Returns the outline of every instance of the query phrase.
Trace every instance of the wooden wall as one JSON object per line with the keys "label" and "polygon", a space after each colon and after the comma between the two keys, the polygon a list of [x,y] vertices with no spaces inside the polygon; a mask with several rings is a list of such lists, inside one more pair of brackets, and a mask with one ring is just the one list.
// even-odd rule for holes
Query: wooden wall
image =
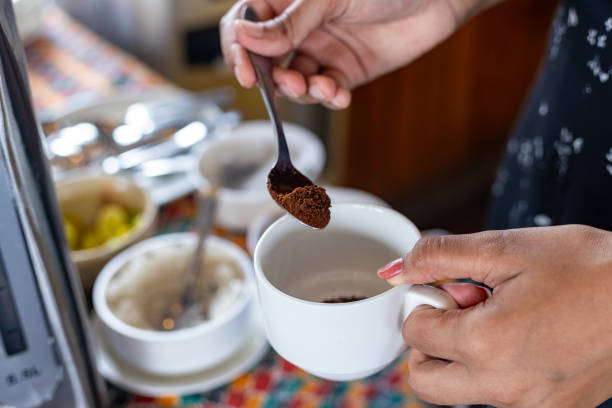
{"label": "wooden wall", "polygon": [[512,0],[472,20],[449,40],[416,62],[356,90],[348,119],[346,151],[341,180],[343,184],[373,192],[410,216],[422,227],[440,226],[457,230],[473,230],[482,228],[489,187],[493,177],[499,156],[544,54],[548,31],[556,0]]}

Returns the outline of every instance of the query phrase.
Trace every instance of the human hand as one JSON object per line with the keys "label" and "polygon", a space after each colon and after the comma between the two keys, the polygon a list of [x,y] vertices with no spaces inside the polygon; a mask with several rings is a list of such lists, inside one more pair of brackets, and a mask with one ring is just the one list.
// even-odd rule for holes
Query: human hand
{"label": "human hand", "polygon": [[[349,105],[351,96],[350,89],[412,61],[445,39],[468,17],[497,0],[386,0],[383,5],[377,0],[241,0],[222,18],[220,26],[222,48],[225,60],[243,86],[250,88],[256,84],[255,74],[244,48],[262,55],[279,58],[292,51],[296,52],[288,68],[274,67],[273,77],[279,93],[298,102],[307,103],[321,103],[330,108],[341,109]],[[241,10],[247,4],[252,6],[262,23],[249,22],[241,19]]]}
{"label": "human hand", "polygon": [[467,235],[438,236],[421,239],[404,259],[382,269],[378,274],[394,285],[406,283],[416,284],[455,278],[470,278],[493,288],[492,296],[468,309],[440,310],[425,306],[418,307],[404,322],[403,334],[406,342],[411,346],[409,361],[409,384],[420,398],[439,404],[489,404],[500,407],[593,407],[612,396],[612,233],[588,227],[575,225],[556,227],[493,231]]}

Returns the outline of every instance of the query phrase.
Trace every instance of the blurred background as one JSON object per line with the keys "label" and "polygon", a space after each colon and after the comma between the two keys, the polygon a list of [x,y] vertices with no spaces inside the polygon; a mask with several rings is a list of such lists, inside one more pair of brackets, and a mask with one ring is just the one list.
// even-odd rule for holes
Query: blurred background
{"label": "blurred background", "polygon": [[[513,0],[476,18],[445,43],[410,66],[385,76],[355,91],[352,106],[346,111],[332,112],[320,107],[282,102],[283,118],[312,130],[325,143],[327,158],[323,179],[330,183],[358,188],[375,194],[410,217],[421,228],[441,227],[456,232],[475,231],[483,228],[489,191],[501,151],[540,63],[556,0]],[[42,122],[49,122],[68,112],[112,96],[137,92],[161,85],[197,91],[229,86],[234,92],[230,108],[238,110],[245,119],[267,118],[258,92],[240,88],[220,59],[218,20],[233,2],[222,0],[57,0],[57,5],[38,0],[16,0],[20,26],[26,38],[33,96]],[[133,55],[122,67],[114,53]]]}

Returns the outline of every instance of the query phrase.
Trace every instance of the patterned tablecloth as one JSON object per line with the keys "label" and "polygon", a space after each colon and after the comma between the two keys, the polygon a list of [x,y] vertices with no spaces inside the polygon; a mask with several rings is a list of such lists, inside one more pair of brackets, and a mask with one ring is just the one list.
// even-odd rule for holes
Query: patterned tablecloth
{"label": "patterned tablecloth", "polygon": [[[287,362],[271,349],[260,363],[225,387],[203,394],[184,396],[171,396],[156,399],[130,395],[115,389],[115,402],[133,408],[143,408],[153,406],[193,405],[199,407],[216,407],[221,406],[254,408],[259,407],[273,408],[278,407],[302,408],[319,407],[340,407],[344,408],[361,407],[386,407],[421,408],[431,406],[418,400],[412,393],[405,380],[408,372],[407,354],[402,355],[398,360],[381,372],[362,381],[344,382],[332,382],[316,378]],[[190,230],[195,213],[194,198],[190,196],[164,207],[161,212],[159,222],[159,233],[167,233]],[[223,230],[217,229],[214,234],[230,240],[244,248],[246,244],[243,236],[235,235]]]}
{"label": "patterned tablecloth", "polygon": [[[50,9],[45,15],[40,38],[28,45],[26,52],[31,85],[35,106],[40,120],[49,120],[68,111],[94,102],[102,98],[124,93],[135,93],[161,86],[169,86],[168,82],[141,63],[100,39],[57,9]],[[259,364],[226,386],[204,394],[155,398],[133,395],[114,386],[109,387],[115,406],[138,407],[176,406],[209,407],[229,406],[234,407],[391,407],[420,408],[429,406],[417,400],[406,383],[407,369],[406,355],[401,357],[384,371],[365,380],[343,383],[325,381],[311,376],[287,362],[271,350]],[[193,197],[187,197],[162,208],[159,221],[160,233],[184,231],[190,228],[194,213]],[[217,230],[217,234],[228,238],[244,247],[244,237]]]}

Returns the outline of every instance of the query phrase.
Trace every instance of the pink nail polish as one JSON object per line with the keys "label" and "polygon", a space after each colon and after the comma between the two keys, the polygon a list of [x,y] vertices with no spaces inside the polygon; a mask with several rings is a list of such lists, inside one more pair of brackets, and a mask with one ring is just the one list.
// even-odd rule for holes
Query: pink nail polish
{"label": "pink nail polish", "polygon": [[400,274],[402,270],[403,266],[403,259],[399,258],[389,263],[381,268],[377,271],[377,275],[381,278],[387,280],[391,278]]}

